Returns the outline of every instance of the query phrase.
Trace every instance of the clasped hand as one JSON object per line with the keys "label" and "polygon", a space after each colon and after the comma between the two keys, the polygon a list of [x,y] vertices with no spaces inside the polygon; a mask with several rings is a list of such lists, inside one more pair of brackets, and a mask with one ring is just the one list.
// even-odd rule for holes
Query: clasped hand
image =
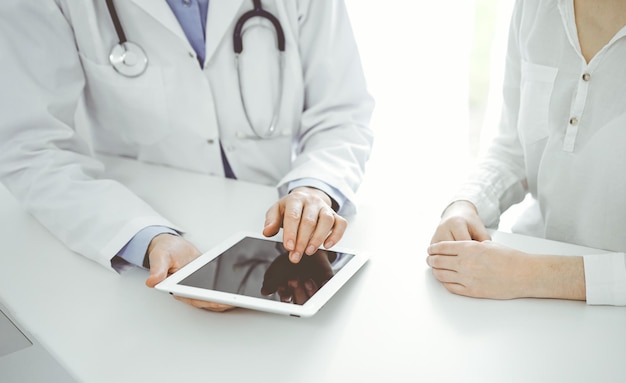
{"label": "clasped hand", "polygon": [[491,237],[479,217],[474,206],[470,203],[465,201],[458,201],[449,207],[445,212],[428,249],[427,263],[432,269],[433,275],[451,292],[456,294],[474,297],[500,299],[509,299],[524,296],[530,275],[528,268],[530,264],[528,254],[491,242]]}

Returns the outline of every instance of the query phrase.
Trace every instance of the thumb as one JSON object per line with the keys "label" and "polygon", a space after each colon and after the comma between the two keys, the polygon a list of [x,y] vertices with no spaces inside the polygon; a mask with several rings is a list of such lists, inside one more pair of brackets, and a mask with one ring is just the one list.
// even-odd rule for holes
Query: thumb
{"label": "thumb", "polygon": [[474,228],[473,232],[472,233],[472,239],[473,239],[480,242],[484,241],[491,240],[491,237],[489,233],[486,228],[482,225],[480,227]]}
{"label": "thumb", "polygon": [[275,203],[268,211],[267,210],[263,233],[266,237],[271,237],[277,234],[280,229],[281,223],[280,210],[279,203]]}
{"label": "thumb", "polygon": [[157,254],[150,254],[150,274],[146,281],[146,285],[152,288],[157,284],[162,281],[167,277],[169,268],[170,266],[165,260],[166,257],[160,256]]}

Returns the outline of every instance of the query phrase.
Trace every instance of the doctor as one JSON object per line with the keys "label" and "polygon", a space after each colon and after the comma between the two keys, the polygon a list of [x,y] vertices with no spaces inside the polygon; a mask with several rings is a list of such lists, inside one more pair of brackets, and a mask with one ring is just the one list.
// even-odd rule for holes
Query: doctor
{"label": "doctor", "polygon": [[[294,263],[323,245],[329,248],[342,238],[347,222],[339,214],[355,213],[354,194],[360,183],[372,144],[372,134],[368,126],[373,104],[367,90],[343,1],[327,1],[177,0],[74,1],[68,0],[3,0],[0,4],[0,129],[0,179],[30,213],[73,250],[112,269],[122,259],[151,269],[146,285],[152,286],[200,254],[198,250],[180,235],[180,230],[123,185],[103,177],[104,169],[96,154],[117,155],[198,172],[277,186],[279,199],[267,212],[263,234],[273,236],[282,226],[284,243]],[[187,301],[196,306],[219,310],[225,308],[205,302]]]}

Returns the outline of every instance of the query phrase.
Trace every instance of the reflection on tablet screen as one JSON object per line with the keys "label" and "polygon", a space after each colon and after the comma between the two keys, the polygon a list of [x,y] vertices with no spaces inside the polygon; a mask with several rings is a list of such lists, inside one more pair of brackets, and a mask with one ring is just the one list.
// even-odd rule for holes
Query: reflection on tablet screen
{"label": "reflection on tablet screen", "polygon": [[312,256],[303,256],[298,264],[291,263],[288,258],[288,252],[281,243],[268,240],[246,237],[217,257],[181,281],[182,285],[219,291],[298,304],[303,304],[312,296],[342,268],[355,255],[320,249]]}

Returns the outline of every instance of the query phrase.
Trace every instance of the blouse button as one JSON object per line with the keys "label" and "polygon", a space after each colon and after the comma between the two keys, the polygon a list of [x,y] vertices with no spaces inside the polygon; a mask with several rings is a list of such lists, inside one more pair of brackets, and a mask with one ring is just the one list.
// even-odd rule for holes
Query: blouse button
{"label": "blouse button", "polygon": [[591,76],[589,73],[584,73],[582,76],[582,80],[585,81],[589,81]]}
{"label": "blouse button", "polygon": [[570,125],[577,125],[578,123],[578,119],[575,117],[571,117],[569,121]]}

